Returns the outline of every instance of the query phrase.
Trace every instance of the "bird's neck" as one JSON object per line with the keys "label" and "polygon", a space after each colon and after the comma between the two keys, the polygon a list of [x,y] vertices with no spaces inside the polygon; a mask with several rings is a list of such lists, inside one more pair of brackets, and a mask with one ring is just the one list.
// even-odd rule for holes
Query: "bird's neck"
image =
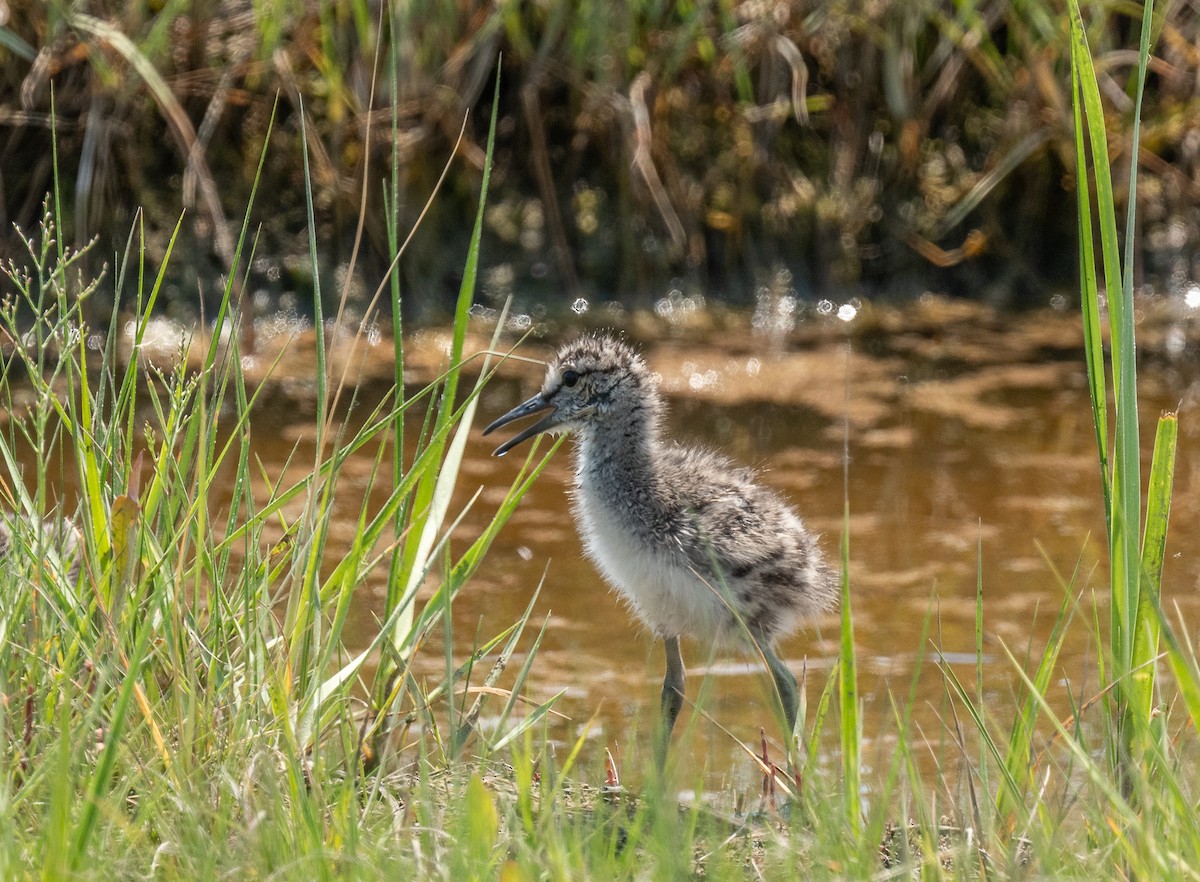
{"label": "bird's neck", "polygon": [[629,488],[639,488],[643,492],[657,485],[655,450],[659,442],[657,420],[648,413],[637,418],[589,425],[580,435],[576,453],[577,483],[604,498],[629,504]]}

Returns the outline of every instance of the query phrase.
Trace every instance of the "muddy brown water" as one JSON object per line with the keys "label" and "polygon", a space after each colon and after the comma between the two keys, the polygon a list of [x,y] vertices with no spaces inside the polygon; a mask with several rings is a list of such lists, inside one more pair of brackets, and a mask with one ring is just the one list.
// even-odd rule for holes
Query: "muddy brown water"
{"label": "muddy brown water", "polygon": [[[1062,709],[1097,692],[1093,615],[1107,633],[1106,557],[1100,483],[1078,315],[1072,310],[1002,315],[981,307],[928,299],[906,310],[860,309],[765,333],[746,317],[702,324],[641,320],[627,323],[668,398],[670,436],[715,447],[749,466],[793,503],[836,561],[848,506],[850,580],[868,765],[878,767],[892,752],[897,729],[889,693],[903,706],[915,677],[914,730],[932,744],[919,752],[927,763],[954,762],[949,744],[953,715],[941,663],[974,688],[976,589],[982,583],[984,618],[984,684],[988,709],[1000,722],[1010,716],[1019,682],[1007,653],[1039,660],[1065,593],[1078,600],[1050,695]],[[599,764],[607,747],[626,768],[642,768],[664,671],[661,645],[635,624],[582,553],[570,514],[571,450],[567,441],[500,534],[478,575],[460,592],[454,611],[455,659],[518,618],[541,585],[522,653],[544,620],[547,631],[524,689],[538,702],[565,690],[549,733],[562,748],[583,737],[584,760]],[[1193,625],[1200,614],[1200,418],[1200,309],[1155,301],[1140,309],[1142,448],[1149,451],[1160,412],[1180,411],[1179,447],[1163,597]],[[704,788],[754,776],[735,739],[757,745],[760,726],[778,744],[778,726],[767,705],[767,678],[751,660],[685,641],[689,699],[703,703],[704,717],[685,707],[674,745]],[[521,463],[519,452],[498,460],[478,429],[532,393],[541,382],[540,368],[509,361],[483,394],[450,518],[480,490],[453,538],[456,551],[464,550],[490,519]],[[269,418],[253,425],[256,453],[276,479],[310,461],[311,406],[268,407]],[[807,680],[808,711],[812,714],[838,652],[838,618],[831,614],[783,642],[781,656]],[[362,591],[347,632],[351,649],[373,638],[384,592],[383,574]],[[409,357],[432,378],[447,345],[448,335],[428,330],[408,342]],[[386,486],[367,487],[375,451],[345,470],[339,492],[384,494]],[[444,653],[436,641],[422,652],[418,673],[441,679]],[[569,330],[525,342],[522,354],[545,359]],[[835,721],[830,716],[825,761],[836,762]],[[343,506],[348,521],[332,531],[353,531],[358,498]],[[303,377],[293,380],[287,401],[303,401]],[[491,329],[479,327],[471,345],[484,346]],[[302,375],[302,357],[289,371]]]}
{"label": "muddy brown water", "polygon": [[[982,583],[984,618],[984,685],[988,709],[1003,726],[1020,683],[1008,654],[1039,660],[1066,592],[1075,610],[1051,693],[1063,711],[1097,691],[1093,617],[1107,633],[1106,557],[1100,483],[1078,315],[1070,310],[1001,316],[981,307],[929,300],[903,311],[862,310],[846,323],[831,315],[772,335],[738,319],[696,327],[633,322],[632,330],[669,401],[668,431],[673,437],[712,446],[761,471],[762,479],[791,500],[836,560],[848,504],[850,579],[868,766],[891,755],[897,728],[889,693],[903,706],[916,675],[914,722],[931,746],[918,751],[927,765],[956,761],[949,746],[953,713],[941,664],[974,688],[976,590]],[[482,570],[459,595],[454,614],[455,658],[519,617],[540,584],[532,622],[548,624],[525,693],[542,701],[565,689],[549,733],[563,748],[584,737],[584,758],[599,763],[607,747],[628,767],[640,768],[657,705],[663,669],[662,647],[634,622],[583,555],[570,514],[571,453],[569,440],[522,502],[491,550]],[[1140,314],[1142,447],[1149,451],[1158,414],[1178,410],[1182,419],[1163,599],[1195,622],[1200,584],[1200,489],[1198,317],[1179,305],[1152,304]],[[760,726],[778,744],[778,727],[767,706],[767,679],[751,660],[685,641],[689,698],[702,703],[706,717],[685,709],[674,745],[706,788],[754,773],[734,739],[757,746]],[[477,429],[537,390],[542,369],[509,361],[484,395],[462,472],[456,506],[482,491],[455,534],[457,549],[465,548],[491,517],[521,463],[518,453],[497,461]],[[827,616],[783,643],[782,654],[798,675],[805,673],[811,714],[838,654],[838,618]],[[447,335],[426,331],[408,349],[433,374]],[[373,636],[381,583],[358,609],[349,641]],[[522,354],[545,359],[568,331],[526,342]],[[443,672],[442,648],[429,646],[422,663],[431,679]],[[835,721],[830,716],[827,761],[836,761]],[[279,456],[292,452],[292,438],[283,433]]]}

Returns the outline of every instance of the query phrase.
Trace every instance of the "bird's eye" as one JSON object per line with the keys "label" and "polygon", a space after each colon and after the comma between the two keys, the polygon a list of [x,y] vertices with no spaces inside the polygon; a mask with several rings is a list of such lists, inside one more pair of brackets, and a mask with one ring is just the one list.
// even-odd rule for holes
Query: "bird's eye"
{"label": "bird's eye", "polygon": [[576,371],[572,370],[565,370],[562,375],[562,382],[565,387],[574,387],[581,376]]}

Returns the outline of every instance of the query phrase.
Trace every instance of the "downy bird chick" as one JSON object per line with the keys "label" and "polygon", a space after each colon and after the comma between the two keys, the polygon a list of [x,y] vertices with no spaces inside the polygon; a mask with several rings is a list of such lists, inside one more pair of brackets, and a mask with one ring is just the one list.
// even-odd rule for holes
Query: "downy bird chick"
{"label": "downy bird chick", "polygon": [[790,735],[794,731],[799,700],[796,678],[773,651],[775,642],[793,631],[802,622],[836,605],[839,581],[823,558],[814,534],[779,496],[756,482],[754,473],[707,449],[667,441],[660,435],[665,407],[650,371],[635,350],[614,336],[584,336],[562,347],[548,366],[541,391],[487,426],[484,435],[535,412],[546,414],[496,449],[499,456],[538,433],[570,431],[576,436],[574,514],[587,553],[641,622],[665,642],[666,670],[662,695],[662,726],[656,754],[661,767],[683,699],[685,675],[679,638],[686,634],[704,643],[751,642],[760,651],[778,690]]}

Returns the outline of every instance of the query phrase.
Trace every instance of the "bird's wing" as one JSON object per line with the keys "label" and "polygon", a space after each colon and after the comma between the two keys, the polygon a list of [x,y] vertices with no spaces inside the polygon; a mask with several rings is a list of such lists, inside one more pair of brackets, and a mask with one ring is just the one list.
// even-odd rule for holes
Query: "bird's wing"
{"label": "bird's wing", "polygon": [[[749,571],[766,565],[789,545],[787,529],[795,516],[776,495],[754,482],[754,473],[708,451],[677,447],[670,459],[671,471],[679,480],[669,481],[675,489],[677,517],[676,531],[682,549],[694,567],[706,577],[741,578]],[[707,481],[682,480],[683,476],[699,471],[707,476]]]}

